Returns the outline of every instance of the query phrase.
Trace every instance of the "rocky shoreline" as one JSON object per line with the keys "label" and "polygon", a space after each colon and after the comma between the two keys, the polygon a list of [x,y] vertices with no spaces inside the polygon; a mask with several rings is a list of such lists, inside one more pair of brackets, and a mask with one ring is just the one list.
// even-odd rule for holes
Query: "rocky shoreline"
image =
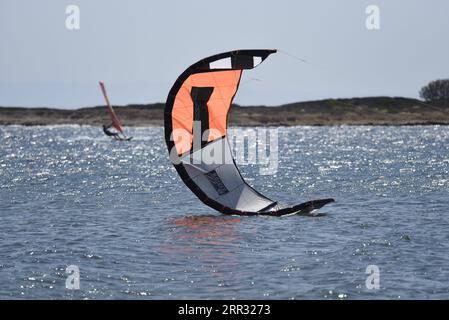
{"label": "rocky shoreline", "polygon": [[[426,104],[419,100],[399,97],[370,97],[368,98],[330,99],[317,101],[301,102],[272,107],[262,106],[233,106],[228,117],[230,126],[284,126],[307,125],[427,125],[436,124],[449,125],[449,103],[437,106]],[[63,124],[100,125],[110,122],[105,105],[96,107],[82,108],[73,110],[53,108],[36,108],[0,107],[0,125],[52,125]],[[157,104],[118,106],[114,108],[123,126],[163,126],[164,104],[156,103]]]}

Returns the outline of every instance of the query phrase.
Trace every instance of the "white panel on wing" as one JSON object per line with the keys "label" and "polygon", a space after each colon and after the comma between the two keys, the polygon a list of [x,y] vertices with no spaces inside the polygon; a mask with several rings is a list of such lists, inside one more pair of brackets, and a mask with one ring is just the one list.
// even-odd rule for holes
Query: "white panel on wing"
{"label": "white panel on wing", "polygon": [[232,67],[231,58],[229,57],[227,58],[221,59],[210,63],[209,65],[210,69],[231,69]]}
{"label": "white panel on wing", "polygon": [[258,56],[254,56],[253,59],[253,66],[255,67],[261,63],[262,62],[262,58]]}

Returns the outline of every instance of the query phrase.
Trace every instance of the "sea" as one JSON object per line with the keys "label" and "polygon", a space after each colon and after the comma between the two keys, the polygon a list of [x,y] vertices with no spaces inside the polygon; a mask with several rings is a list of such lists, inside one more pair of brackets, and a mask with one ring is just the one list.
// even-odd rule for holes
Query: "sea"
{"label": "sea", "polygon": [[[333,197],[335,201],[309,216],[264,217],[225,216],[204,205],[184,184],[170,162],[162,128],[125,128],[126,134],[134,137],[130,142],[114,141],[103,135],[101,128],[90,126],[63,125],[59,126],[0,126],[0,299],[449,299],[449,126],[306,126],[269,128],[271,138],[276,136],[275,169],[267,173],[261,170],[260,161],[248,161],[249,150],[237,161],[242,175],[250,185],[271,199],[289,204],[296,204],[310,200]],[[254,134],[267,128],[235,128],[239,140],[245,133]]]}

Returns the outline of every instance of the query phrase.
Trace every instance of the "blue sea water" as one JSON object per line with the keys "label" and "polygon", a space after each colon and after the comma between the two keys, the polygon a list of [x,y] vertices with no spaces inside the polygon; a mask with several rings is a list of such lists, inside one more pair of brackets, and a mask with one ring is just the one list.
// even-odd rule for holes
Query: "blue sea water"
{"label": "blue sea water", "polygon": [[[181,181],[169,162],[161,128],[126,128],[135,139],[127,143],[108,140],[98,128],[86,126],[47,126],[37,127],[3,126],[0,130],[0,299],[185,299],[392,299],[449,298],[449,126],[379,127],[301,127],[279,128],[278,171],[273,175],[259,175],[258,164],[240,166],[242,174],[255,188],[273,199],[293,204],[317,198],[334,197],[336,202],[321,209],[322,217],[291,216],[279,218],[223,216],[202,204]],[[74,264],[80,269],[80,290],[66,289],[66,267]],[[366,288],[367,268],[374,264],[379,270],[379,289]]]}

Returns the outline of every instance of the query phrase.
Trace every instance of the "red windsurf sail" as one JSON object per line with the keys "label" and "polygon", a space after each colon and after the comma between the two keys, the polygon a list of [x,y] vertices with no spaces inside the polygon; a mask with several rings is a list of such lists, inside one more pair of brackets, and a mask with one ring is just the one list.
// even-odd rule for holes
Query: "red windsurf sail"
{"label": "red windsurf sail", "polygon": [[108,110],[110,114],[113,127],[118,131],[118,132],[123,133],[123,130],[117,117],[109,101],[105,87],[103,82],[100,81],[99,83],[103,94],[107,104]]}

